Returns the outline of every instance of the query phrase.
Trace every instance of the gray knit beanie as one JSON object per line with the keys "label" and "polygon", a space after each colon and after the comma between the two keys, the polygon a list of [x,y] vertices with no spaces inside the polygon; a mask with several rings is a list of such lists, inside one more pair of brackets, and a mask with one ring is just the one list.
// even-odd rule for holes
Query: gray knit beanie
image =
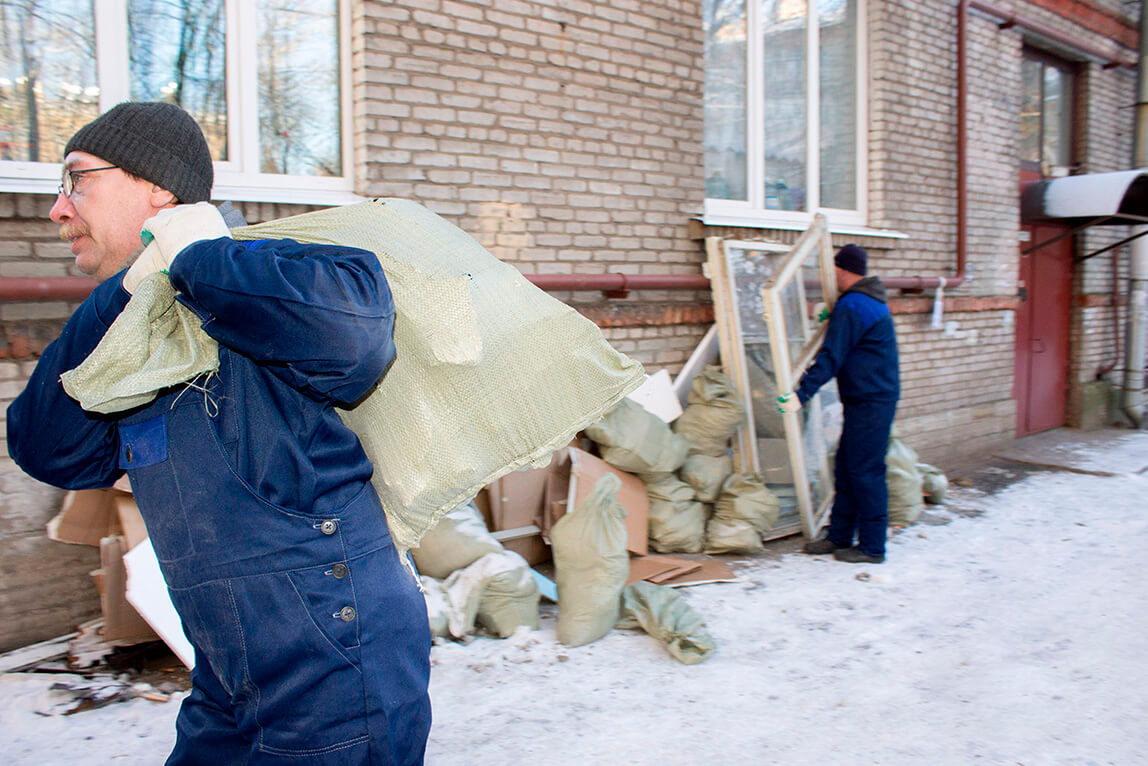
{"label": "gray knit beanie", "polygon": [[66,145],[65,156],[72,151],[86,152],[119,167],[130,174],[156,184],[175,195],[180,203],[192,203],[209,200],[213,183],[213,167],[209,148],[197,123],[187,112],[174,104],[159,102],[125,102],[114,107],[80,129]]}

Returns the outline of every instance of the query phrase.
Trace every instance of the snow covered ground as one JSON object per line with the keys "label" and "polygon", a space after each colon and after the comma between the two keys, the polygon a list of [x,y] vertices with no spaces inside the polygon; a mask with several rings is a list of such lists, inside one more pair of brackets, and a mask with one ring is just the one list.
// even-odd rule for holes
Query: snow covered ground
{"label": "snow covered ground", "polygon": [[[675,764],[718,763],[851,764],[1140,764],[1148,762],[1148,450],[1148,434],[1124,432],[1105,440],[1054,448],[1052,458],[1076,472],[1002,466],[980,472],[977,487],[1006,484],[999,492],[953,487],[946,503],[891,540],[887,564],[856,566],[796,553],[794,540],[771,544],[766,554],[738,563],[738,583],[697,586],[678,591],[706,620],[718,651],[703,663],[688,667],[672,659],[655,639],[637,631],[616,631],[592,645],[570,649],[556,643],[552,606],[538,631],[434,647],[431,689],[435,719],[426,757],[430,766],[489,764]],[[171,745],[179,695],[166,704],[139,699],[69,716],[61,715],[65,698],[47,687],[61,677],[11,673],[0,677],[0,752],[9,764],[160,764]]]}

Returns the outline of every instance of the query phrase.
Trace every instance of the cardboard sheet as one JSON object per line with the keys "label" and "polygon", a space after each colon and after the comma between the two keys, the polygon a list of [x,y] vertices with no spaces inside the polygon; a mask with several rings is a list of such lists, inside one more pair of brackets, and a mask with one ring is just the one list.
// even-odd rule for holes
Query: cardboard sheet
{"label": "cardboard sheet", "polygon": [[495,532],[533,527],[538,527],[538,532],[511,539],[501,539],[504,548],[519,554],[531,565],[549,560],[551,556],[549,547],[542,538],[541,529],[547,483],[550,467],[514,471],[496,480],[486,487],[480,496],[484,501],[489,530]]}
{"label": "cardboard sheet", "polygon": [[50,539],[61,542],[99,547],[103,538],[115,534],[119,531],[118,514],[113,502],[114,490],[108,489],[70,491],[66,494],[60,512],[47,523],[47,534]]}
{"label": "cardboard sheet", "polygon": [[157,635],[137,611],[126,601],[127,571],[123,560],[126,547],[124,536],[116,535],[103,538],[100,545],[101,568],[92,574],[100,594],[103,623],[101,638],[106,641],[151,641],[157,639]]}
{"label": "cardboard sheet", "polygon": [[642,556],[636,556],[630,559],[630,573],[626,585],[642,580],[646,580],[658,584],[665,584],[666,581],[701,569],[703,563],[657,554]]}
{"label": "cardboard sheet", "polygon": [[625,526],[628,533],[627,549],[631,554],[644,555],[648,552],[648,530],[649,500],[645,483],[638,477],[615,468],[599,458],[581,449],[569,447],[556,453],[548,478],[542,528],[543,534],[548,540],[550,530],[559,519],[589,495],[598,479],[609,472],[618,476],[622,483],[618,493],[618,502],[626,511]]}
{"label": "cardboard sheet", "polygon": [[671,587],[682,587],[694,585],[728,582],[736,582],[740,580],[729,567],[717,559],[709,558],[702,560],[699,569],[665,580],[659,583]]}

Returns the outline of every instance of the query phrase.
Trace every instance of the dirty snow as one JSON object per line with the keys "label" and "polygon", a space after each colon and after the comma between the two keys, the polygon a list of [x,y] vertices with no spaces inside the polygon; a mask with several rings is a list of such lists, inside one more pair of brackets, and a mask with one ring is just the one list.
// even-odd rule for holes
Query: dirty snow
{"label": "dirty snow", "polygon": [[[738,564],[739,582],[685,588],[679,591],[705,619],[719,649],[711,658],[696,666],[679,665],[655,640],[637,631],[616,631],[594,644],[569,650],[556,642],[552,606],[538,631],[434,647],[431,691],[435,718],[427,755],[429,766],[488,764],[620,764],[773,763],[796,764],[1144,764],[1148,742],[1148,472],[1148,434],[1133,434],[1080,449],[1077,471],[1108,465],[1103,475],[1058,471],[996,468],[1002,480],[1026,477],[992,495],[973,489],[952,488],[946,503],[891,540],[887,564],[861,567],[791,552],[794,542],[772,544],[766,555]],[[65,698],[47,688],[61,677],[11,673],[0,678],[0,751],[10,764],[160,764],[171,745],[178,698],[162,704],[139,699],[65,717]]]}

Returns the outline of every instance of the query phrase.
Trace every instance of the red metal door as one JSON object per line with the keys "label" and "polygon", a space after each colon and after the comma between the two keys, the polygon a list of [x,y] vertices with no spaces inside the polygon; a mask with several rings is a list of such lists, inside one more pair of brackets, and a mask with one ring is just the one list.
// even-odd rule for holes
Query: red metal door
{"label": "red metal door", "polygon": [[[1019,291],[1020,299],[1016,322],[1014,395],[1017,405],[1017,435],[1022,436],[1064,425],[1068,384],[1070,317],[1072,295],[1073,237],[1065,237],[1020,257]],[[1021,241],[1021,251],[1067,232],[1068,227],[1050,224],[1024,225],[1020,229],[1029,234],[1027,242]]]}

